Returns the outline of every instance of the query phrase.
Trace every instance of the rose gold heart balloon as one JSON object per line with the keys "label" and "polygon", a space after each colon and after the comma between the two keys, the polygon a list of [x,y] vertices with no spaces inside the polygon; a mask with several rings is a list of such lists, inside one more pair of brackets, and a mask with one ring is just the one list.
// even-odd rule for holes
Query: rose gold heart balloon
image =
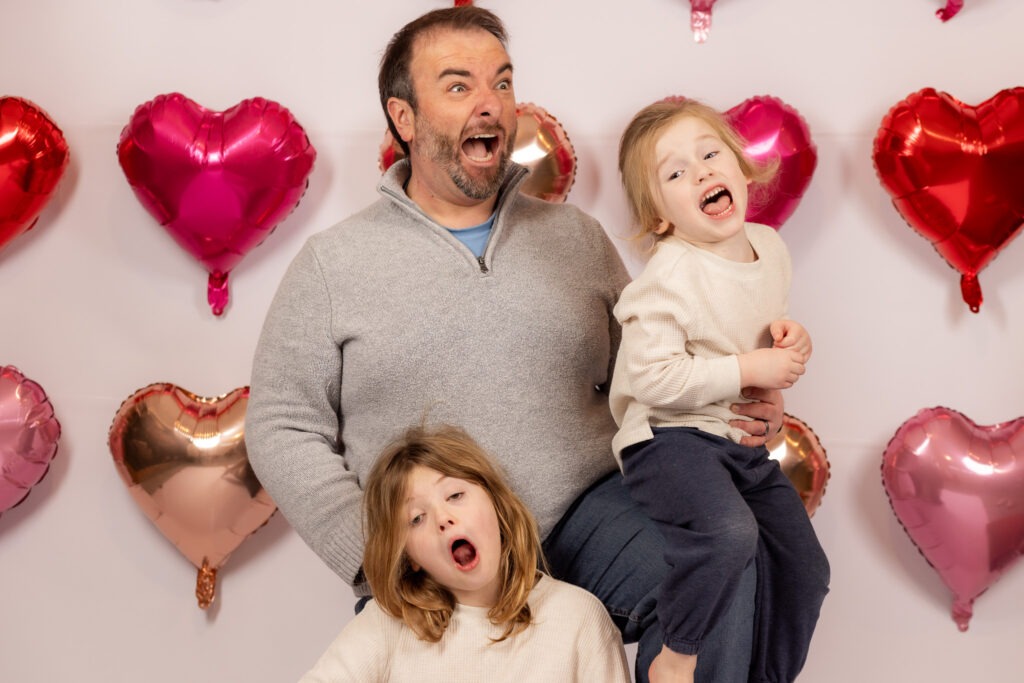
{"label": "rose gold heart balloon", "polygon": [[953,594],[952,616],[960,631],[967,631],[974,600],[1017,561],[1024,550],[1024,418],[988,426],[978,425],[957,411],[942,407],[924,409],[901,425],[884,451],[881,476],[894,513],[910,538]]}
{"label": "rose gold heart balloon", "polygon": [[0,514],[22,502],[31,490],[45,475],[56,452],[61,430],[51,404],[42,388],[35,382],[27,378],[12,366],[2,366],[0,370]]}
{"label": "rose gold heart balloon", "polygon": [[[573,146],[560,123],[544,109],[531,103],[517,104],[517,133],[511,160],[531,170],[522,187],[522,193],[552,202],[564,202],[574,182],[577,162]],[[382,172],[387,170],[394,162],[406,156],[388,129],[385,134],[379,150],[379,167]]]}
{"label": "rose gold heart balloon", "polygon": [[148,385],[125,400],[117,412],[109,433],[109,446],[118,471],[136,503],[181,553],[199,569],[195,595],[203,610],[214,600],[216,573],[236,548],[249,536],[264,525],[277,509],[249,466],[244,440],[244,421],[249,392],[248,386],[216,398],[199,397],[170,383]]}
{"label": "rose gold heart balloon", "polygon": [[772,459],[778,461],[783,472],[794,486],[804,504],[809,516],[812,516],[821,503],[830,474],[830,465],[825,452],[814,432],[803,422],[792,415],[784,414],[782,430],[766,444]]}

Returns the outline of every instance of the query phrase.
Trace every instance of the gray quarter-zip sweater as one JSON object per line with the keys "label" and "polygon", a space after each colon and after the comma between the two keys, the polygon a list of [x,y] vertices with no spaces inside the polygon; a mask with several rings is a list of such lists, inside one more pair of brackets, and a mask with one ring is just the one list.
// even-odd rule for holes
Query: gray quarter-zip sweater
{"label": "gray quarter-zip sweater", "polygon": [[621,332],[611,312],[629,276],[600,223],[571,205],[549,203],[518,193],[527,169],[512,164],[500,193],[492,235],[480,259],[410,201],[402,188],[409,168],[405,160],[394,164],[381,180],[379,201],[333,227],[310,238],[290,265],[271,304],[255,354],[245,428],[248,455],[255,472],[289,522],[312,549],[349,584],[355,583],[362,556],[362,486],[373,462],[386,444],[415,422],[448,422],[465,428],[503,466],[512,485],[536,516],[545,537],[577,496],[598,479],[617,468],[610,446],[615,429],[606,394]]}

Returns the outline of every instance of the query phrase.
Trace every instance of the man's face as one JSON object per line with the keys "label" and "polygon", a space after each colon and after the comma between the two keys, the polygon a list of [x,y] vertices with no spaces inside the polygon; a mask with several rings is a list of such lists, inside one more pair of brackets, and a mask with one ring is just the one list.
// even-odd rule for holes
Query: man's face
{"label": "man's face", "polygon": [[501,185],[515,143],[516,109],[510,58],[500,42],[487,31],[474,29],[467,31],[439,30],[420,36],[414,46],[410,71],[418,107],[403,121],[395,121],[401,135],[409,144],[414,181],[435,198],[463,205],[493,198]]}

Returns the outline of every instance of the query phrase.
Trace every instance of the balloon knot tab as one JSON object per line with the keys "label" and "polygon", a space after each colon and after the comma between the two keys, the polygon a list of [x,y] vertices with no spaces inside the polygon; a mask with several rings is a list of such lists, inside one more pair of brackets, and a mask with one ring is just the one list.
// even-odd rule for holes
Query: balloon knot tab
{"label": "balloon knot tab", "polygon": [[202,567],[198,569],[195,593],[199,607],[205,610],[211,605],[215,598],[217,568],[210,567],[208,561],[204,558]]}
{"label": "balloon knot tab", "polygon": [[228,278],[228,273],[214,272],[209,275],[208,282],[208,302],[214,315],[218,316],[222,315],[229,301]]}
{"label": "balloon knot tab", "polygon": [[961,291],[963,299],[968,305],[972,312],[978,313],[983,300],[983,296],[979,282],[975,274],[964,274],[961,278]]}
{"label": "balloon knot tab", "polygon": [[691,28],[693,32],[695,42],[700,43],[705,42],[709,35],[711,24],[711,11],[695,10],[691,12]]}
{"label": "balloon knot tab", "polygon": [[963,0],[948,0],[948,1],[945,7],[936,11],[936,15],[941,21],[945,22],[958,14],[963,7]]}

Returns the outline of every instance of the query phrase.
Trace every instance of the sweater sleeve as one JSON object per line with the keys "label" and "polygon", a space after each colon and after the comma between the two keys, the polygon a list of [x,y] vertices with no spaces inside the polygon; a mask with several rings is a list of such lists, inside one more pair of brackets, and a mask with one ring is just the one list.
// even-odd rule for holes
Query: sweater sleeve
{"label": "sweater sleeve", "polygon": [[649,407],[691,412],[710,404],[737,395],[740,389],[739,363],[735,355],[707,358],[691,354],[686,347],[690,337],[688,330],[696,321],[690,310],[691,303],[684,287],[668,278],[655,275],[634,281],[623,294],[616,314],[623,327],[620,353],[623,357],[620,369],[624,370],[636,400]]}
{"label": "sweater sleeve", "polygon": [[354,474],[346,467],[343,454],[338,453],[341,363],[341,352],[332,334],[330,295],[313,249],[307,243],[289,267],[270,306],[255,353],[246,418],[246,448],[254,472],[299,536],[346,582],[353,585],[362,559],[361,502],[363,497]]}
{"label": "sweater sleeve", "polygon": [[599,388],[607,394],[610,388],[617,354],[621,343],[622,329],[614,314],[614,309],[623,290],[630,281],[630,277],[619,253],[603,228],[600,228],[600,235],[603,241],[604,260],[606,265],[604,277],[604,282],[608,285],[607,300],[607,315],[609,322],[609,333],[610,349],[607,381]]}

